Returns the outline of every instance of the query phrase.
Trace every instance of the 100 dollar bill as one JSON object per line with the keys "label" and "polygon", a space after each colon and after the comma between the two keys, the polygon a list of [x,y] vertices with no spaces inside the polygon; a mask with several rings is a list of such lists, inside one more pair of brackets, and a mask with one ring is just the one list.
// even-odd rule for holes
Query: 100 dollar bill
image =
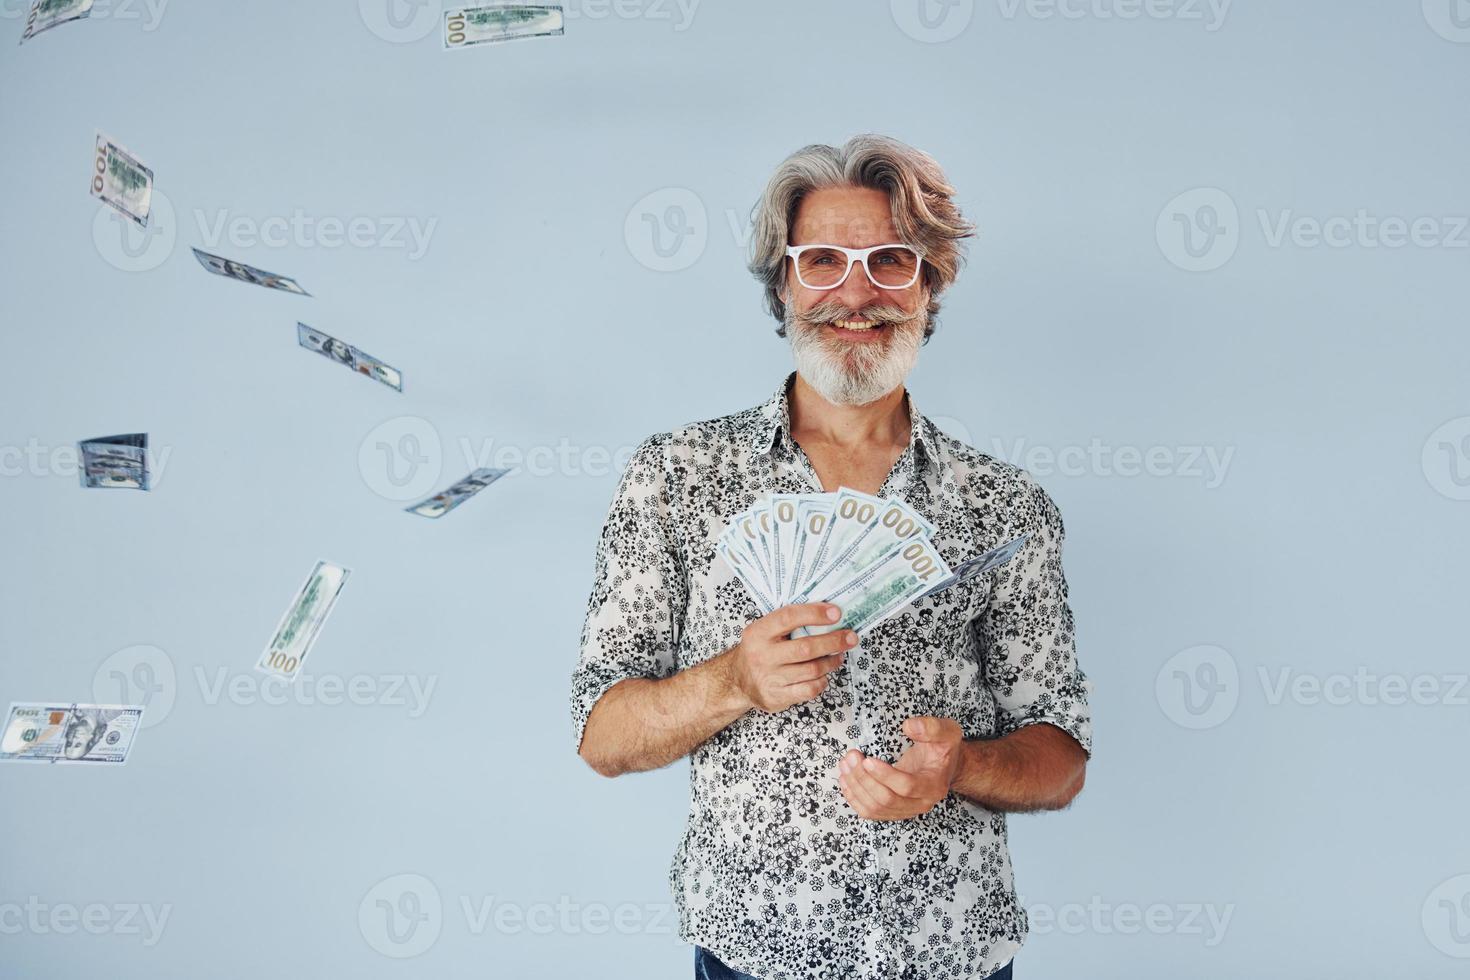
{"label": "100 dollar bill", "polygon": [[950,575],[950,569],[928,539],[918,538],[908,541],[831,594],[818,600],[836,604],[843,612],[838,624],[799,628],[792,636],[816,635],[840,629],[850,629],[860,634],[885,619],[903,605],[921,596]]}
{"label": "100 dollar bill", "polygon": [[256,666],[256,670],[284,678],[288,681],[294,680],[298,673],[349,574],[349,570],[326,561],[319,561],[283,617],[269,645]]}
{"label": "100 dollar bill", "polygon": [[558,5],[498,4],[489,6],[451,9],[445,13],[445,49],[463,48],[487,43],[541,36],[564,35],[563,7]]}
{"label": "100 dollar bill", "polygon": [[68,764],[125,764],[144,710],[141,706],[34,703],[12,703],[0,741],[0,761],[38,762]]}
{"label": "100 dollar bill", "polygon": [[99,132],[96,137],[91,193],[143,228],[148,227],[154,178],[153,171],[117,143]]}
{"label": "100 dollar bill", "polygon": [[90,16],[94,0],[35,0],[30,9],[20,43],[23,43],[36,35],[61,24]]}

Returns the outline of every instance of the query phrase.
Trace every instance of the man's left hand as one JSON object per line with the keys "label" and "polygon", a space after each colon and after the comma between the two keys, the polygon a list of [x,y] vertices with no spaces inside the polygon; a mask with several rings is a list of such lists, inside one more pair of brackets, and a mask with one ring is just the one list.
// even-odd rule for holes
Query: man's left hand
{"label": "man's left hand", "polygon": [[875,820],[903,820],[928,812],[948,795],[960,765],[964,744],[962,728],[955,720],[940,717],[916,716],[904,720],[902,731],[914,743],[893,766],[876,757],[868,757],[856,749],[849,750],[839,763],[839,784],[846,799],[860,817]]}

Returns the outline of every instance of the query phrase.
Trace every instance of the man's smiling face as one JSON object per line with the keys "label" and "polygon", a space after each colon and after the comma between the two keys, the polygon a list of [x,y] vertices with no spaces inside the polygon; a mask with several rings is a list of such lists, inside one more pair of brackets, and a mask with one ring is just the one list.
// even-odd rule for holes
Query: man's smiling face
{"label": "man's smiling face", "polygon": [[[787,315],[786,325],[800,373],[828,400],[840,404],[863,404],[877,399],[903,381],[914,364],[927,321],[928,293],[922,275],[911,285],[900,289],[879,288],[857,264],[837,288],[815,289],[802,286],[788,257],[786,284]],[[880,189],[844,186],[814,190],[802,197],[793,224],[791,245],[825,244],[857,249],[903,242],[893,223],[889,196]]]}

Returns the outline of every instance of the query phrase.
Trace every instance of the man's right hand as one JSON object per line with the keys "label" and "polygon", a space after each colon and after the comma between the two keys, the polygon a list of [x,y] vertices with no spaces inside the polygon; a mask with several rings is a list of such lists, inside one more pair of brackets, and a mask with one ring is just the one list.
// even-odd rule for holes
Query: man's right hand
{"label": "man's right hand", "polygon": [[747,625],[738,644],[730,650],[731,680],[741,696],[753,706],[772,713],[815,698],[828,686],[828,673],[842,665],[846,651],[858,643],[857,634],[850,630],[838,630],[819,635],[791,638],[789,633],[803,626],[831,625],[841,617],[840,608],[828,602],[784,606]]}

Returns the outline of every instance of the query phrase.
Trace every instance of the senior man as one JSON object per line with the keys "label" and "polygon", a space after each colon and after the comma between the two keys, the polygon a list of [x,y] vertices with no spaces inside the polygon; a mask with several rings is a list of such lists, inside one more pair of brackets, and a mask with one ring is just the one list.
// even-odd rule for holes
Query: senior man
{"label": "senior man", "polygon": [[[842,146],[808,145],[780,163],[756,208],[751,265],[794,356],[795,370],[760,407],[651,436],[640,444],[623,474],[596,549],[595,577],[572,681],[571,708],[579,754],[602,776],[652,770],[690,755],[691,798],[686,827],[669,869],[682,938],[695,946],[696,978],[749,980],[1008,978],[1028,925],[1013,886],[1005,813],[1065,807],[1081,789],[1092,746],[1087,678],[1078,666],[1061,557],[1063,524],[1055,504],[1029,474],[943,434],[917,410],[904,382],[933,330],[941,295],[957,277],[963,240],[973,234],[938,163],[929,155],[890,138],[866,134]],[[715,549],[731,517],[770,493],[833,492],[840,487],[900,498],[934,524],[931,540],[950,566],[1025,533],[1025,543],[1009,564],[909,604],[861,638],[843,629],[792,639],[794,629],[839,621],[838,608],[821,602],[786,606],[764,615]]]}

